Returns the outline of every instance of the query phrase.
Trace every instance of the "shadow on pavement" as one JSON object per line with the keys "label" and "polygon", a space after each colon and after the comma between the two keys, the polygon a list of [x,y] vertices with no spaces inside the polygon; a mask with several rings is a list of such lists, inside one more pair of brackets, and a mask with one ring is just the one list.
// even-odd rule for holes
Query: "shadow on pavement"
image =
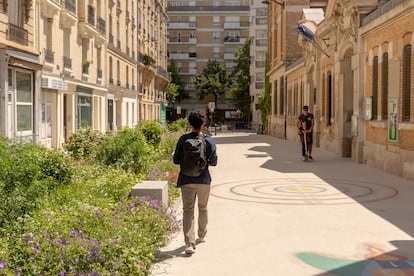
{"label": "shadow on pavement", "polygon": [[[414,194],[414,182],[410,181],[363,164],[352,162],[350,158],[341,158],[332,153],[314,147],[313,152],[314,161],[308,162],[301,161],[301,146],[299,142],[293,142],[265,135],[247,134],[243,136],[227,137],[214,136],[217,145],[224,144],[246,143],[257,144],[248,149],[252,152],[246,155],[247,158],[261,158],[270,157],[260,167],[283,173],[298,173],[303,172],[312,173],[335,188],[341,190],[339,183],[345,181],[352,183],[362,183],[364,187],[371,190],[375,193],[383,187],[397,191],[395,196],[379,200],[364,201],[364,198],[352,197],[357,203],[391,223],[412,237],[414,236],[413,202]],[[414,240],[399,240],[390,242],[396,249],[389,252],[384,252],[379,248],[368,248],[365,258],[361,260],[346,259],[328,257],[315,252],[306,252],[298,254],[299,258],[308,265],[326,271],[319,276],[337,275],[341,276],[414,275]],[[361,225],[361,232],[365,227]]]}

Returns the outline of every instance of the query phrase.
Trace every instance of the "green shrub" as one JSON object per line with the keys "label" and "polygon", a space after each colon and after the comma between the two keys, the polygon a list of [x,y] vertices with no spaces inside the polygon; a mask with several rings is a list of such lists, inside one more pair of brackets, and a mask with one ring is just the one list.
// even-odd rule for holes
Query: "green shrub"
{"label": "green shrub", "polygon": [[145,138],[141,132],[137,129],[125,128],[115,133],[109,133],[103,137],[98,151],[96,155],[96,160],[103,165],[110,166],[114,166],[122,169],[126,171],[131,171],[138,174],[146,171],[147,166],[150,161],[153,150],[147,143]]}
{"label": "green shrub", "polygon": [[190,127],[189,123],[187,118],[180,118],[175,121],[174,121],[168,125],[168,129],[171,131],[175,132],[179,132],[179,131],[183,132],[187,131]]}
{"label": "green shrub", "polygon": [[166,132],[165,131],[161,124],[159,122],[153,121],[145,121],[141,123],[137,126],[137,127],[140,132],[142,132],[145,138],[148,143],[154,146],[158,145],[161,139],[161,135]]}
{"label": "green shrub", "polygon": [[131,198],[126,190],[130,190],[131,182],[137,180],[135,175],[117,170],[109,170],[104,172],[100,169],[84,167],[82,175],[72,187],[60,187],[43,202],[44,208],[32,217],[26,217],[9,225],[7,230],[2,233],[0,240],[0,274],[11,275],[83,275],[147,275],[152,261],[154,257],[155,249],[165,244],[166,238],[179,229],[174,211],[165,208],[157,201],[146,197],[136,198]]}
{"label": "green shrub", "polygon": [[57,186],[70,183],[73,176],[73,167],[71,163],[64,158],[63,154],[55,150],[49,150],[45,148],[28,143],[19,142],[17,143],[9,143],[11,142],[3,139],[0,143],[0,156],[2,163],[0,167],[0,226],[4,223],[10,220],[15,220],[19,217],[37,208],[39,199],[46,195]]}
{"label": "green shrub", "polygon": [[69,152],[74,159],[78,160],[83,159],[87,160],[89,159],[93,159],[97,149],[99,145],[102,138],[102,134],[97,131],[93,131],[89,126],[80,129],[80,130],[72,134],[69,138],[67,143],[63,145],[64,149]]}

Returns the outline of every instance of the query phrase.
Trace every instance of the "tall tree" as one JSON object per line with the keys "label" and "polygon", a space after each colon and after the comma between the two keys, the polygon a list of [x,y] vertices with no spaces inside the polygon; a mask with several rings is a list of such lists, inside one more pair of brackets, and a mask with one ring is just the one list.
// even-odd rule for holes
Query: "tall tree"
{"label": "tall tree", "polygon": [[232,82],[232,86],[230,91],[232,96],[232,100],[234,105],[237,109],[241,111],[241,118],[245,121],[251,121],[251,99],[249,91],[251,79],[250,78],[250,65],[251,61],[250,52],[250,39],[247,39],[243,46],[242,46],[235,51],[235,56],[237,59],[235,68],[231,75]]}
{"label": "tall tree", "polygon": [[224,94],[228,87],[229,78],[228,74],[224,65],[215,60],[209,60],[206,66],[201,73],[196,76],[195,86],[199,92],[199,98],[203,99],[209,94],[213,94],[216,107],[217,109],[217,104],[219,96]]}
{"label": "tall tree", "polygon": [[180,103],[185,99],[189,98],[188,92],[185,91],[184,88],[185,83],[181,75],[179,74],[177,66],[175,60],[171,60],[168,70],[170,74],[170,83],[174,83],[177,87],[175,88],[177,93],[174,97],[174,95],[167,96],[168,99],[169,97],[169,103],[171,98],[171,103],[175,103],[176,102]]}

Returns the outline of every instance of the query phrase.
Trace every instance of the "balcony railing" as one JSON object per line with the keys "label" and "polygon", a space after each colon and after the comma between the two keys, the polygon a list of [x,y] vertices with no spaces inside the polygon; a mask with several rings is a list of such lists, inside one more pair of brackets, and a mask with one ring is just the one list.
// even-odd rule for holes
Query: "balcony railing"
{"label": "balcony railing", "polygon": [[142,61],[145,65],[149,65],[155,68],[156,66],[156,61],[150,56],[148,55],[144,55],[140,58],[142,58]]}
{"label": "balcony railing", "polygon": [[86,63],[82,64],[82,73],[85,74],[89,74],[89,63]]}
{"label": "balcony railing", "polygon": [[45,50],[45,61],[49,63],[54,63],[54,52],[49,50]]}
{"label": "balcony railing", "polygon": [[63,57],[63,67],[67,69],[72,69],[72,59],[68,57],[64,56]]}
{"label": "balcony railing", "polygon": [[28,45],[28,31],[23,28],[13,24],[9,23],[8,25],[7,34],[7,39],[21,44],[24,45]]}
{"label": "balcony railing", "polygon": [[98,17],[98,31],[103,34],[107,33],[106,32],[106,23],[104,19],[100,17]]}
{"label": "balcony railing", "polygon": [[95,26],[95,13],[94,9],[90,6],[88,6],[88,24],[93,25],[91,26]]}
{"label": "balcony railing", "polygon": [[65,9],[74,14],[76,14],[76,0],[64,0],[65,4]]}

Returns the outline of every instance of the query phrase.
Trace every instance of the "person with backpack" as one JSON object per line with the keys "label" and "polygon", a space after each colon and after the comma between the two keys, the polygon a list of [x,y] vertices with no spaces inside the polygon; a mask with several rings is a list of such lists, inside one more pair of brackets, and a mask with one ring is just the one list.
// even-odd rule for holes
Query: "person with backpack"
{"label": "person with backpack", "polygon": [[298,135],[300,136],[302,147],[302,160],[304,161],[309,160],[307,159],[313,160],[312,154],[313,134],[313,130],[315,122],[314,120],[314,116],[313,114],[309,112],[309,108],[306,104],[303,107],[303,113],[300,114],[296,120],[296,125],[298,129]]}
{"label": "person with backpack", "polygon": [[[186,255],[195,253],[195,244],[204,242],[207,231],[208,216],[207,205],[210,193],[211,176],[209,170],[209,166],[217,166],[216,144],[212,137],[203,134],[202,130],[205,124],[205,117],[200,111],[193,111],[188,115],[188,120],[192,128],[191,132],[185,134],[180,137],[177,143],[173,158],[174,163],[180,165],[180,170],[177,181],[177,186],[181,188],[181,192],[183,207],[183,228],[184,238],[186,246],[185,251]],[[195,232],[194,211],[196,200],[197,200],[199,214],[198,219],[198,240],[195,239]]]}

